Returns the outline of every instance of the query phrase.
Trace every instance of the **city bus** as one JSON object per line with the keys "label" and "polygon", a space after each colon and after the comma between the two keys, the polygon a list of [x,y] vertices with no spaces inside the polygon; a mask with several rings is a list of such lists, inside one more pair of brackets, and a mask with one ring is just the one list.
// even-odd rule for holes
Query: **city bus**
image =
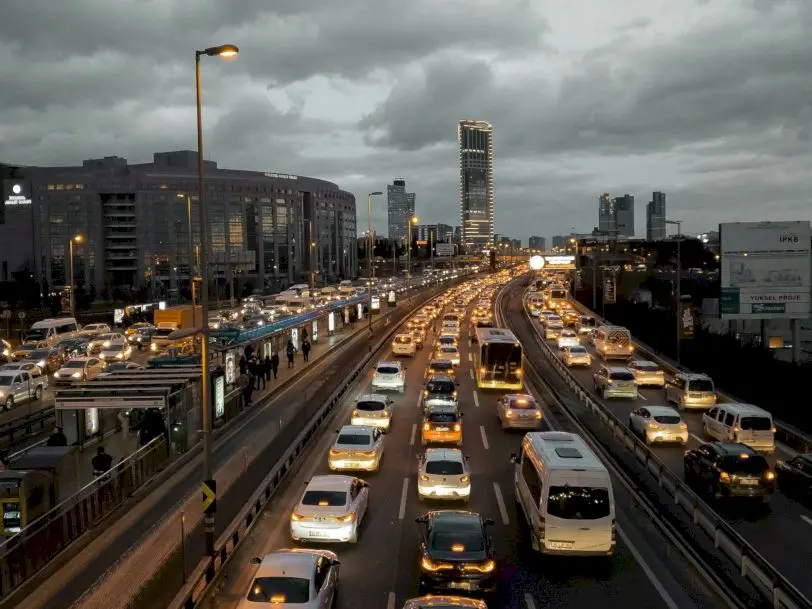
{"label": "city bus", "polygon": [[477,387],[484,389],[512,389],[521,390],[523,386],[523,356],[521,344],[510,330],[502,328],[485,327],[476,329],[476,336],[477,344],[473,347]]}
{"label": "city bus", "polygon": [[560,305],[567,303],[568,293],[566,288],[560,285],[553,285],[549,287],[549,295],[547,299],[547,306],[553,310],[557,310]]}

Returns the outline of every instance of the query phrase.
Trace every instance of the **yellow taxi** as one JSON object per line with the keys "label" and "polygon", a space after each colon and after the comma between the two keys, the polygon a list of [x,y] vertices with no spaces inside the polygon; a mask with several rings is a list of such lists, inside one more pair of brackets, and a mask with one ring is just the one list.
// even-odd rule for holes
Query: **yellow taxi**
{"label": "yellow taxi", "polygon": [[421,440],[423,445],[432,444],[454,444],[458,446],[462,446],[462,437],[463,431],[462,416],[457,407],[449,405],[429,405],[425,412],[421,429]]}

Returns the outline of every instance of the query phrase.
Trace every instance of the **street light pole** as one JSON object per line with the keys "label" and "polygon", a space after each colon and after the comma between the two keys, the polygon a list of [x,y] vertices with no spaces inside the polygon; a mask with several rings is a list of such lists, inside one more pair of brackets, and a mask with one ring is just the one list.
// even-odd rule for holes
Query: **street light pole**
{"label": "street light pole", "polygon": [[69,262],[70,282],[69,280],[70,291],[69,295],[70,309],[71,317],[76,318],[75,301],[74,256],[74,243],[82,243],[84,238],[80,233],[71,237],[69,244]]}
{"label": "street light pole", "polygon": [[672,220],[665,219],[665,224],[677,225],[677,250],[675,291],[676,293],[676,352],[676,361],[678,365],[680,364],[682,331],[681,324],[681,273],[682,269],[681,256],[681,244],[682,236],[681,225],[682,221]]}
{"label": "street light pole", "polygon": [[372,225],[371,221],[372,207],[372,197],[382,195],[382,191],[376,191],[368,194],[368,248],[367,252],[368,274],[368,325],[370,338],[372,334],[372,261],[374,249],[374,244],[372,234]]}
{"label": "street light pole", "polygon": [[311,298],[315,288],[315,279],[314,250],[316,243],[313,237],[313,223],[312,219],[308,219],[309,231],[309,259],[308,263],[310,268],[310,286]]}
{"label": "street light pole", "polygon": [[411,256],[412,234],[412,225],[418,222],[419,218],[416,216],[410,216],[408,224],[408,247],[407,270],[407,278],[409,282],[411,281],[412,271]]}
{"label": "street light pole", "polygon": [[[212,416],[209,358],[209,306],[208,250],[209,238],[208,211],[204,185],[204,169],[201,78],[200,61],[202,56],[219,56],[225,58],[235,58],[239,51],[235,45],[222,45],[195,51],[195,74],[196,96],[198,182],[198,196],[200,211],[200,242],[201,312],[201,398],[203,431],[202,435],[203,451],[204,481],[213,480],[211,446]],[[213,558],[215,554],[215,524],[214,513],[204,515],[204,528],[206,547],[206,555]],[[213,571],[213,562],[209,569]]]}

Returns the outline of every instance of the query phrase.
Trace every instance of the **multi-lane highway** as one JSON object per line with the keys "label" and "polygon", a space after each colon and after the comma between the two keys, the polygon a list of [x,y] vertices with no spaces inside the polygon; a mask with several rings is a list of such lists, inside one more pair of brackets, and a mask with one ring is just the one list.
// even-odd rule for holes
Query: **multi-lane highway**
{"label": "multi-lane highway", "polygon": [[[790,497],[776,491],[770,510],[758,505],[744,505],[740,502],[720,503],[715,506],[719,514],[725,517],[732,526],[767,559],[808,596],[812,594],[812,578],[809,573],[812,562],[812,510]],[[653,444],[650,448],[672,471],[682,477],[684,451],[697,446],[710,439],[703,433],[702,412],[687,410],[680,413],[689,428],[690,438],[687,446]],[[638,400],[618,399],[603,399],[593,390],[592,397],[603,404],[623,421],[627,422],[632,411],[642,406],[665,405],[664,390],[641,388]],[[569,369],[581,384],[590,390],[594,388],[593,374],[603,362],[596,353],[594,347],[583,342],[594,358],[591,368],[575,367]],[[780,443],[775,455],[767,458],[772,462],[778,459],[787,459],[795,454]],[[544,340],[531,336],[521,336],[522,340]],[[539,320],[534,318],[530,324],[540,329]],[[555,341],[547,341],[552,348],[556,351]],[[610,362],[614,365],[622,365],[622,362]]]}
{"label": "multi-lane highway", "polygon": [[[499,566],[499,592],[491,608],[502,607],[534,609],[549,606],[574,607],[605,606],[609,600],[613,606],[646,607],[717,607],[720,601],[710,596],[673,549],[669,549],[621,483],[615,479],[619,540],[615,555],[607,561],[538,557],[529,550],[524,525],[514,508],[510,455],[518,450],[522,434],[502,431],[496,419],[496,394],[476,390],[465,326],[460,341],[459,395],[464,418],[463,450],[471,459],[472,496],[467,508],[495,520],[492,535]],[[370,507],[357,544],[326,546],[336,551],[341,561],[339,608],[393,609],[401,607],[405,599],[418,595],[417,526],[413,520],[425,511],[455,505],[419,500],[416,492],[417,455],[424,450],[420,443],[418,399],[435,334],[428,334],[425,348],[412,359],[404,360],[407,371],[407,392],[393,395],[393,426],[386,438],[385,455],[379,472],[361,476],[371,484]],[[289,537],[289,517],[306,483],[313,475],[329,473],[326,460],[338,426],[347,423],[355,398],[370,391],[371,373],[358,383],[323,434],[314,441],[313,449],[292,473],[248,541],[235,556],[216,602],[221,607],[235,607],[248,591],[256,568],[249,559],[275,549],[294,546]],[[566,422],[555,420],[545,408],[546,426],[567,429]]]}

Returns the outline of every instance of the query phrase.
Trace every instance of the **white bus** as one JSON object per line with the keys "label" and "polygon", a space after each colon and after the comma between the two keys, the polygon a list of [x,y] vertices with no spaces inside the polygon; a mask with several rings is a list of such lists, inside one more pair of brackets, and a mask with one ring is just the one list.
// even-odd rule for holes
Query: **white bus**
{"label": "white bus", "polygon": [[330,286],[319,289],[320,291],[319,296],[322,301],[332,301],[338,299],[338,292],[337,288]]}
{"label": "white bus", "polygon": [[279,306],[289,313],[296,315],[309,310],[310,306],[309,298],[299,296],[294,292],[286,292],[277,296],[274,303]]}
{"label": "white bus", "polygon": [[628,360],[633,356],[634,350],[631,334],[627,328],[619,326],[601,326],[594,332],[594,345],[599,356],[605,360],[616,359]]}
{"label": "white bus", "polygon": [[350,297],[356,295],[357,289],[350,280],[344,280],[339,283],[338,289],[338,294],[342,297]]}
{"label": "white bus", "polygon": [[285,291],[294,292],[299,296],[306,299],[310,297],[310,288],[308,284],[297,284],[290,287]]}
{"label": "white bus", "polygon": [[31,327],[25,334],[25,342],[37,342],[44,341],[50,346],[54,346],[61,340],[67,338],[73,338],[79,334],[80,328],[75,318],[56,318],[44,319],[34,323]]}
{"label": "white bus", "polygon": [[477,346],[473,349],[477,386],[482,389],[512,389],[521,390],[523,386],[523,354],[521,344],[511,331],[503,328],[484,327],[475,329]]}
{"label": "white bus", "polygon": [[566,432],[528,432],[523,439],[520,454],[510,456],[515,465],[514,482],[515,495],[529,528],[532,548],[540,553],[579,556],[607,556],[613,553],[616,542],[615,507],[612,485],[608,471],[580,436]]}

